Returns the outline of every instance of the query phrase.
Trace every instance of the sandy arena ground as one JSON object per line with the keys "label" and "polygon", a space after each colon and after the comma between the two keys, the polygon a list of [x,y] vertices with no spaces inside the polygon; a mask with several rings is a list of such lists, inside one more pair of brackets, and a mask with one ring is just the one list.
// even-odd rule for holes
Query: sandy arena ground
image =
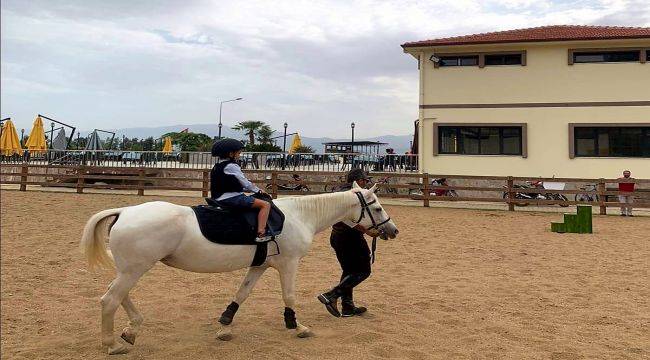
{"label": "sandy arena ground", "polygon": [[[234,320],[235,338],[229,342],[216,341],[217,318],[234,294],[245,271],[227,274],[194,274],[158,265],[143,277],[131,294],[146,320],[132,352],[117,359],[437,359],[463,358],[478,359],[638,359],[650,357],[650,307],[649,300],[650,218],[594,217],[594,235],[560,234],[549,233],[549,221],[559,220],[558,214],[389,206],[385,207],[402,232],[396,241],[380,242],[373,275],[356,290],[356,301],[370,308],[368,315],[340,320],[329,315],[314,296],[336,283],[340,272],[326,233],[317,234],[310,254],[303,259],[298,278],[298,319],[316,333],[313,338],[299,339],[284,329],[279,283],[275,270],[268,270]],[[55,359],[108,358],[100,343],[100,299],[112,277],[112,272],[88,273],[78,247],[81,231],[88,217],[100,210],[160,199],[187,205],[199,203],[199,198],[26,192],[1,191],[2,226],[1,261],[1,354],[3,359]],[[116,332],[126,324],[126,314],[120,308],[116,321]]]}

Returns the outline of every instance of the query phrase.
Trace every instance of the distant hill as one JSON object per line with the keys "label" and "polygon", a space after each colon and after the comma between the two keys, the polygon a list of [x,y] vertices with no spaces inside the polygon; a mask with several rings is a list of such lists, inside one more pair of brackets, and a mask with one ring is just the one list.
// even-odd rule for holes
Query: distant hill
{"label": "distant hill", "polygon": [[[213,137],[218,135],[218,130],[217,126],[210,124],[183,124],[178,125],[155,127],[140,127],[116,129],[108,129],[115,132],[117,137],[124,135],[130,138],[136,137],[138,138],[157,137],[169,132],[177,132],[187,128],[192,132],[203,133]],[[383,135],[383,136],[355,139],[361,141],[375,141],[387,143],[386,147],[390,147],[394,148],[396,153],[403,153],[409,150],[410,145],[409,142],[412,141],[412,135]],[[303,144],[310,146],[317,152],[321,152],[325,149],[322,143],[326,142],[345,141],[350,141],[350,138],[342,138],[338,139],[325,137],[319,138],[306,137],[300,136]],[[222,130],[222,136],[240,139],[245,139],[245,136],[239,131],[235,131],[225,126]],[[81,131],[81,136],[86,136],[89,131]],[[287,147],[292,142],[292,135],[287,141]],[[282,139],[280,138],[277,144],[282,147]],[[282,133],[276,132],[276,136]],[[101,135],[103,139],[105,135]]]}

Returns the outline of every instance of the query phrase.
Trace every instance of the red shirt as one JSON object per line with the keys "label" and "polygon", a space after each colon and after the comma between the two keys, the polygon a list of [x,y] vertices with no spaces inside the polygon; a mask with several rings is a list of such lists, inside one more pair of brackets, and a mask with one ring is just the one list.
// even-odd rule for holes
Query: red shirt
{"label": "red shirt", "polygon": [[[624,192],[633,192],[634,190],[634,183],[632,182],[628,183],[620,183],[618,184],[619,188],[619,191]],[[618,179],[624,179],[626,178],[622,177]],[[627,178],[630,179],[632,178]]]}

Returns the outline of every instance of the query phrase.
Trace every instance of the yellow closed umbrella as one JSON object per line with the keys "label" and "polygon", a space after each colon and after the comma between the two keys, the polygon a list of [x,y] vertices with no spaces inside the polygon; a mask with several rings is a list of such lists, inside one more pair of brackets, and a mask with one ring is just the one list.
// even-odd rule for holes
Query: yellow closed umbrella
{"label": "yellow closed umbrella", "polygon": [[172,152],[172,142],[171,137],[167,136],[164,140],[164,144],[162,152],[166,154],[171,154]]}
{"label": "yellow closed umbrella", "polygon": [[10,156],[14,154],[21,154],[21,146],[19,138],[16,130],[14,125],[11,120],[7,120],[2,128],[2,133],[0,136],[0,153],[5,156]]}
{"label": "yellow closed umbrella", "polygon": [[42,120],[39,115],[35,120],[27,142],[25,146],[30,152],[30,154],[37,153],[45,152],[47,149],[45,134]]}
{"label": "yellow closed umbrella", "polygon": [[295,134],[293,139],[292,144],[290,148],[289,153],[293,153],[297,150],[296,149],[302,146],[301,140],[299,134]]}

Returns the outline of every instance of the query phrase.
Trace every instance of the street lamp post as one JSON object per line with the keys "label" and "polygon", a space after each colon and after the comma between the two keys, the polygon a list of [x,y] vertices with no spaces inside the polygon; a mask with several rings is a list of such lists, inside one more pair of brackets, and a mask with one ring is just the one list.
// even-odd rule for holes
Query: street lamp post
{"label": "street lamp post", "polygon": [[354,166],[354,134],[355,124],[353,121],[351,124],[351,142],[352,160],[352,169]]}
{"label": "street lamp post", "polygon": [[50,143],[50,149],[53,149],[53,133],[55,125],[55,123],[53,122],[51,122],[51,126]]}
{"label": "street lamp post", "polygon": [[283,150],[282,167],[283,171],[285,169],[286,157],[286,142],[287,130],[288,124],[285,122],[283,125],[284,129],[283,144]]}
{"label": "street lamp post", "polygon": [[222,127],[222,107],[223,103],[234,101],[242,100],[244,98],[239,97],[234,99],[223,101],[220,102],[219,120],[218,129],[218,139],[221,139]]}

